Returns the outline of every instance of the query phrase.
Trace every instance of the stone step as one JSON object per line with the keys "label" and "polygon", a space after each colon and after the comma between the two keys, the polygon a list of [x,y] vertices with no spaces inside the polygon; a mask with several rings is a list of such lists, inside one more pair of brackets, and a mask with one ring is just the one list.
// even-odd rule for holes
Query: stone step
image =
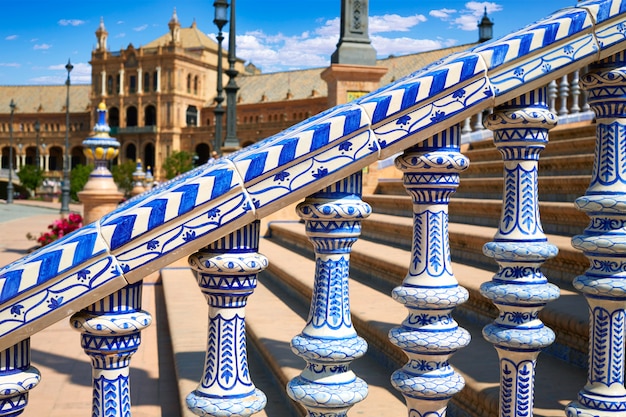
{"label": "stone step", "polygon": [[[577,198],[585,194],[585,192],[589,185],[591,177],[590,175],[572,175],[568,176],[560,176],[538,177],[538,192],[540,201],[563,202],[573,202]],[[486,199],[502,199],[503,182],[502,178],[462,178],[454,197],[463,198]],[[402,179],[392,179],[380,178],[374,194],[397,195],[406,195],[406,191],[403,184]]]}
{"label": "stone step", "polygon": [[[553,346],[548,349],[552,354],[579,367],[585,367],[588,335],[588,320],[587,305],[583,296],[562,287],[560,299],[548,304],[540,314],[541,319],[557,333],[557,340]],[[387,294],[396,286],[400,285],[407,271],[410,260],[410,252],[387,244],[378,243],[360,238],[353,246],[351,258],[351,276]],[[458,313],[483,325],[491,321],[497,314],[497,309],[480,294],[479,288],[482,282],[490,281],[494,272],[457,262],[454,249],[452,251],[454,269],[458,282],[467,289],[470,294],[469,301],[457,309]],[[268,225],[272,240],[301,254],[312,257],[312,247],[305,233],[303,224],[296,222],[290,223],[282,222]],[[472,242],[469,248],[480,251],[484,242],[491,239],[493,235],[490,230],[480,227],[464,232],[467,225],[457,225],[458,231],[454,231],[454,225],[450,225],[450,238],[452,243],[456,233],[476,234],[480,244]],[[382,230],[389,235],[406,235],[403,222],[408,219],[396,217],[397,223],[393,224],[391,219],[371,228]],[[562,248],[567,238],[555,237],[553,243]],[[367,225],[365,220],[363,226],[365,235]]]}
{"label": "stone step", "polygon": [[[586,213],[579,210],[570,202],[565,203],[540,201],[539,206],[544,233],[569,236],[580,234],[589,223],[589,218]],[[492,227],[498,227],[502,208],[502,200],[481,200],[466,198],[458,198],[453,194],[449,204],[449,222],[464,223]],[[407,195],[394,195],[374,194],[363,196],[363,200],[369,203],[374,213],[408,217],[413,216],[411,198]]]}
{"label": "stone step", "polygon": [[[542,155],[539,161],[539,167],[538,169],[539,175],[544,177],[548,176],[581,175],[586,175],[591,172],[593,165],[594,157],[593,153],[578,154],[570,155],[548,156]],[[502,177],[503,173],[503,163],[502,159],[497,160],[476,161],[471,161],[468,169],[461,174],[461,182],[468,178],[487,177]]]}
{"label": "stone step", "polygon": [[[497,416],[498,392],[498,359],[493,347],[482,339],[481,332],[482,325],[461,313],[458,322],[472,334],[470,346],[456,353],[450,360],[466,380],[466,388],[451,400],[449,415],[492,417]],[[350,281],[350,299],[353,322],[358,333],[368,341],[369,348],[382,364],[388,363],[395,368],[401,367],[406,360],[405,354],[389,342],[387,335],[390,329],[400,324],[407,314],[406,310],[386,293],[378,290],[359,276]],[[301,241],[286,240],[282,232],[273,228],[272,238],[263,239],[259,250],[270,259],[270,265],[262,277],[269,277],[283,287],[285,292],[294,293],[301,298],[303,303],[308,303],[312,293],[312,279],[314,272],[313,256],[294,253],[293,248],[303,246]],[[539,358],[537,369],[535,404],[535,416],[563,416],[563,406],[558,400],[575,398],[578,391],[585,384],[586,371],[543,353]],[[398,249],[377,245],[376,254],[394,263],[398,262]],[[351,271],[355,271],[355,258],[358,252],[370,249],[367,242],[359,240],[354,246]],[[297,223],[289,224],[275,225],[281,229],[290,229],[298,235],[303,236],[303,225]],[[390,408],[381,412],[385,415],[405,415]],[[476,269],[458,266],[460,276]],[[555,384],[550,375],[559,375],[559,384]],[[362,404],[372,407],[369,396]],[[356,360],[353,367],[356,371],[361,360]],[[353,415],[361,415],[355,407]],[[395,406],[394,402],[389,407]]]}
{"label": "stone step", "polygon": [[[585,154],[594,154],[596,138],[594,132],[587,136],[575,136],[577,132],[571,132],[569,136],[564,136],[557,140],[553,138],[551,132],[549,140],[541,154],[540,158],[557,156]],[[496,148],[492,139],[470,143],[469,149],[463,150],[463,154],[467,156],[470,160],[470,165],[478,162],[487,161],[495,161],[503,159],[500,153]]]}

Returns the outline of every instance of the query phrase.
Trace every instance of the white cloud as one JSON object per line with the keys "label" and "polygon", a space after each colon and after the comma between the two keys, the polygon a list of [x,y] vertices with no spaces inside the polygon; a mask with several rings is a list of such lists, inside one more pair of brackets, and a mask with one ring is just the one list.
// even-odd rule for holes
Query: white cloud
{"label": "white cloud", "polygon": [[114,37],[117,38],[123,38],[127,35],[123,32],[122,32],[118,34]]}
{"label": "white cloud", "polygon": [[62,19],[58,21],[58,24],[62,26],[78,26],[82,25],[86,23],[86,21],[77,19]]}
{"label": "white cloud", "polygon": [[148,28],[148,24],[146,24],[133,28],[133,30],[138,32],[143,31]]}
{"label": "white cloud", "polygon": [[451,9],[443,8],[445,9],[431,10],[428,14],[433,17],[438,18],[445,21],[445,20],[449,19],[451,15],[457,12],[457,10],[455,9]]}
{"label": "white cloud", "polygon": [[[372,34],[388,32],[405,32],[409,30],[420,23],[424,22],[428,19],[424,15],[420,14],[405,17],[394,14],[386,14],[381,16],[371,16],[369,19],[369,33]],[[335,31],[335,35],[339,34]]]}
{"label": "white cloud", "polygon": [[18,35],[8,35],[10,36],[6,36],[5,39],[6,40],[10,41],[15,40],[18,38]]}
{"label": "white cloud", "polygon": [[51,48],[52,46],[52,45],[44,43],[42,44],[35,44],[33,47],[34,50],[47,50]]}
{"label": "white cloud", "polygon": [[0,67],[4,67],[19,68],[21,67],[21,64],[14,62],[10,62],[6,63],[0,63]]}
{"label": "white cloud", "polygon": [[439,49],[455,45],[457,41],[453,39],[417,39],[405,37],[397,38],[391,38],[379,36],[371,36],[372,44],[377,52],[378,56],[400,55],[404,55]]}
{"label": "white cloud", "polygon": [[[42,76],[30,80],[42,84],[64,84],[67,78],[67,71],[65,67],[66,63],[53,65],[46,68],[49,70],[59,74]],[[70,79],[72,84],[82,84],[91,82],[91,66],[87,63],[73,63],[73,68],[70,74]]]}

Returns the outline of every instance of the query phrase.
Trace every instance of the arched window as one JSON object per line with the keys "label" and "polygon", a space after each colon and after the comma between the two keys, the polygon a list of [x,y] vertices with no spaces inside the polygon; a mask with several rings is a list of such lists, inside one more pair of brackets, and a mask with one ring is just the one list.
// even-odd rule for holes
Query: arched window
{"label": "arched window", "polygon": [[156,92],[157,91],[158,83],[158,73],[156,70],[154,73],[153,71],[152,86],[153,86],[152,90]]}
{"label": "arched window", "polygon": [[194,79],[194,94],[197,95],[198,93],[198,76],[195,76]]}
{"label": "arched window", "polygon": [[197,126],[198,115],[198,111],[196,107],[194,106],[188,106],[186,113],[186,122],[187,126]]}
{"label": "arched window", "polygon": [[144,83],[143,88],[144,92],[146,93],[150,91],[150,73],[148,72],[146,72],[144,76],[143,85]]}
{"label": "arched window", "polygon": [[126,126],[128,127],[132,127],[137,126],[137,122],[138,118],[137,108],[133,106],[129,106],[126,110]]}
{"label": "arched window", "polygon": [[110,74],[107,78],[107,94],[109,94],[109,95],[113,94],[114,87],[113,84],[113,76],[111,75]]}
{"label": "arched window", "polygon": [[82,146],[76,146],[71,149],[70,156],[70,163],[71,169],[75,168],[78,165],[86,165],[86,158],[84,154]]}
{"label": "arched window", "polygon": [[119,127],[119,119],[120,121],[119,113],[119,109],[116,107],[110,107],[108,111],[108,123],[110,127]]}
{"label": "arched window", "polygon": [[191,74],[188,74],[187,77],[187,93],[191,93]]}
{"label": "arched window", "polygon": [[144,114],[145,126],[155,126],[157,123],[156,113],[156,109],[154,105],[149,105],[145,107]]}

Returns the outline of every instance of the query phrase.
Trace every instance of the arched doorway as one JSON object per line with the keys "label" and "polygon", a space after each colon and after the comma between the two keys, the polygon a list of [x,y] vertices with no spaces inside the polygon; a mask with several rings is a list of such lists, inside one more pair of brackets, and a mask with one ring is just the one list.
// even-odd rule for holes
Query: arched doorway
{"label": "arched doorway", "polygon": [[63,171],[63,152],[62,147],[54,146],[49,149],[49,165],[48,167],[49,171]]}
{"label": "arched doorway", "polygon": [[137,157],[137,153],[136,146],[131,143],[126,146],[125,151],[125,160],[127,161],[129,160],[136,161]]}
{"label": "arched doorway", "polygon": [[144,150],[143,164],[144,170],[151,166],[153,173],[154,171],[155,157],[155,148],[153,144],[149,143],[145,145]]}
{"label": "arched doorway", "polygon": [[70,160],[70,169],[74,168],[78,165],[86,165],[87,161],[85,156],[83,152],[83,148],[79,146],[72,148],[70,154],[71,155]]}
{"label": "arched doorway", "polygon": [[129,127],[133,127],[137,126],[138,118],[137,108],[133,106],[129,106],[126,110],[126,126]]}
{"label": "arched doorway", "polygon": [[204,143],[201,143],[197,145],[195,149],[195,153],[198,157],[198,164],[200,165],[205,163],[209,160],[210,156],[210,148],[208,144]]}
{"label": "arched doorway", "polygon": [[[7,146],[2,149],[2,156],[1,165],[2,169],[7,169],[8,171],[9,165],[9,159],[10,147]],[[13,164],[14,170],[16,167],[16,155],[17,150],[13,147]]]}
{"label": "arched doorway", "polygon": [[156,110],[155,106],[151,105],[149,105],[145,107],[144,114],[145,126],[156,126],[157,123]]}

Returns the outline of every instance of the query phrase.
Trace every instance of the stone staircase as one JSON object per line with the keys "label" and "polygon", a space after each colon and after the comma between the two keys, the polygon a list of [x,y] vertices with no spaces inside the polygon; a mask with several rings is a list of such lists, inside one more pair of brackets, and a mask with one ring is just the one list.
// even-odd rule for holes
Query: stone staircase
{"label": "stone staircase", "polygon": [[[588,314],[586,300],[572,288],[572,280],[588,268],[587,258],[570,246],[571,236],[582,232],[588,222],[587,216],[573,208],[574,199],[584,194],[590,180],[595,140],[595,124],[561,125],[551,131],[550,142],[541,154],[539,176],[540,209],[543,227],[549,241],[559,248],[559,256],[545,263],[542,269],[549,280],[561,287],[561,297],[544,308],[539,317],[557,334],[556,342],[542,353],[537,361],[535,416],[563,416],[564,408],[585,384],[588,346]],[[354,406],[349,416],[405,416],[404,399],[390,386],[390,374],[406,362],[406,354],[389,342],[387,333],[406,317],[406,309],[390,297],[391,290],[401,284],[409,265],[412,234],[412,206],[400,179],[380,179],[374,194],[362,196],[372,207],[373,214],[364,221],[361,238],[354,244],[351,257],[350,303],[354,326],[370,347],[366,356],[353,362],[351,368],[370,385],[368,398]],[[493,239],[500,217],[503,163],[491,140],[470,144],[464,153],[471,161],[470,168],[462,174],[460,187],[449,204],[449,233],[455,277],[470,293],[469,300],[455,310],[455,319],[472,334],[472,343],[452,356],[451,362],[466,380],[465,389],[451,400],[448,416],[496,417],[498,412],[498,359],[494,348],[482,338],[482,327],[494,319],[498,310],[479,293],[481,283],[491,280],[497,264],[482,254],[482,245]],[[256,386],[268,394],[268,406],[263,413],[269,417],[306,414],[283,393],[285,384],[300,373],[306,363],[290,352],[289,341],[304,328],[313,289],[314,255],[302,223],[296,220],[272,221],[258,251],[269,258],[269,268],[260,275],[257,290],[249,299],[246,314],[252,375]],[[202,367],[206,324],[206,304],[189,269],[184,267],[170,267],[161,272],[182,401],[198,382],[188,377],[190,352],[195,352],[195,373],[200,377]],[[191,309],[199,312],[189,318]],[[188,330],[180,330],[182,321]]]}

